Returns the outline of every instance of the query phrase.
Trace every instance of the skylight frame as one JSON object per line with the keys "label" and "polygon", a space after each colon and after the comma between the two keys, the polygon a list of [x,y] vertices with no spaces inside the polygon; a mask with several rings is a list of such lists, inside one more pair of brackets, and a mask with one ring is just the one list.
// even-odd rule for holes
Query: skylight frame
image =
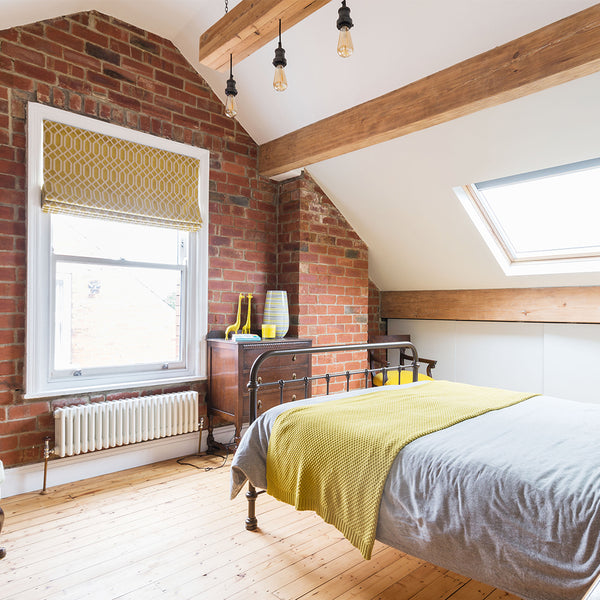
{"label": "skylight frame", "polygon": [[464,185],[454,189],[454,191],[502,268],[506,275],[587,272],[600,272],[600,245],[550,249],[531,251],[517,251],[501,221],[490,206],[485,196],[485,190],[499,187],[549,178],[594,169],[600,170],[600,157],[582,161],[486,181]]}

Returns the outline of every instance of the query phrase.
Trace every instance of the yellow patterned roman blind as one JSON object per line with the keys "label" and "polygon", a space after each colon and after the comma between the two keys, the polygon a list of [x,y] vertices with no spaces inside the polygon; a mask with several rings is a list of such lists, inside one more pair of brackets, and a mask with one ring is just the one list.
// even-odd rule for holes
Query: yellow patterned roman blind
{"label": "yellow patterned roman blind", "polygon": [[195,158],[60,123],[44,120],[42,209],[46,212],[64,213],[195,231],[201,227],[202,222],[199,205],[199,161]]}

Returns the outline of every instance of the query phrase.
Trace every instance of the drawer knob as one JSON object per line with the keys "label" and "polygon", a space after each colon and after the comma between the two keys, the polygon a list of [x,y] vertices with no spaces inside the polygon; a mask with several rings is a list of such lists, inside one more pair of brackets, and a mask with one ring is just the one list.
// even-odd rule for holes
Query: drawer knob
{"label": "drawer knob", "polygon": [[262,406],[262,401],[259,399],[257,402],[257,409],[260,410],[261,410]]}
{"label": "drawer knob", "polygon": [[297,375],[294,371],[294,373],[292,373],[292,379],[295,379],[293,380],[297,379]]}
{"label": "drawer knob", "polygon": [[262,384],[262,377],[258,377],[257,380],[258,383],[261,384]]}
{"label": "drawer knob", "polygon": [[293,396],[292,394],[291,400],[294,401],[298,398],[297,397],[295,393]]}
{"label": "drawer knob", "polygon": [[295,362],[297,359],[296,355],[293,355],[292,357],[292,361]]}

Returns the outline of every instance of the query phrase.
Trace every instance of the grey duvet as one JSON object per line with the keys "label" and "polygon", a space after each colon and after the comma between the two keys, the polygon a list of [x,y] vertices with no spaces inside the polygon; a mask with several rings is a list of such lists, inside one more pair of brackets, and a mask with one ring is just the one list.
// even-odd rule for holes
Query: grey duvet
{"label": "grey duvet", "polygon": [[[538,396],[516,405],[476,417],[412,441],[399,453],[388,475],[380,506],[377,539],[404,552],[513,593],[529,600],[580,600],[600,570],[600,405],[573,402],[546,396]],[[248,478],[256,488],[266,489],[266,457],[270,430],[277,416],[292,405],[286,404],[267,411],[253,423],[243,437],[232,464],[231,497],[235,497]],[[326,402],[335,396],[294,402],[294,406],[310,402]],[[362,389],[349,395],[365,393]]]}

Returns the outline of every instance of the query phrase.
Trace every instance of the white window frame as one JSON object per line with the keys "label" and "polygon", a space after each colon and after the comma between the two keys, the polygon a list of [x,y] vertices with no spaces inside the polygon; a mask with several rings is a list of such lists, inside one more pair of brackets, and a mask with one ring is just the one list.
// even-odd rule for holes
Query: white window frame
{"label": "white window frame", "polygon": [[478,186],[486,187],[491,184],[516,183],[539,177],[550,176],[598,166],[600,158],[580,162],[502,178],[477,184],[469,184],[452,189],[506,275],[527,275],[600,272],[600,255],[597,248],[566,251],[567,250],[549,250],[532,253],[517,253],[495,216],[487,210],[485,198],[481,196]]}
{"label": "white window frame", "polygon": [[[206,337],[208,325],[208,257],[209,175],[210,155],[209,151],[40,104],[29,102],[28,107],[28,156],[27,277],[26,357],[25,362],[25,399],[76,393],[180,383],[206,378]],[[145,368],[115,369],[108,373],[62,377],[52,377],[51,348],[54,334],[53,301],[53,283],[50,220],[50,215],[41,211],[41,192],[43,181],[43,120],[50,120],[199,159],[199,202],[203,223],[200,231],[189,233],[187,297],[182,299],[182,313],[185,319],[185,334],[187,343],[183,350],[184,365],[167,369]]]}

